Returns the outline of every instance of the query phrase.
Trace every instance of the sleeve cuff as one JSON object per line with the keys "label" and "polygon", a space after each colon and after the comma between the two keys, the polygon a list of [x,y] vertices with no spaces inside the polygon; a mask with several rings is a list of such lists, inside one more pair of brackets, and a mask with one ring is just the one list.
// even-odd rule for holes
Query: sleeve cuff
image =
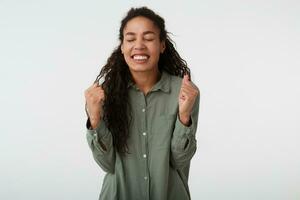
{"label": "sleeve cuff", "polygon": [[88,134],[96,138],[96,140],[97,142],[99,138],[100,139],[108,135],[109,133],[110,135],[108,128],[106,126],[104,121],[101,121],[95,129],[92,129],[90,121],[90,120],[88,117],[86,124],[86,129]]}
{"label": "sleeve cuff", "polygon": [[177,136],[180,136],[192,134],[191,133],[193,129],[194,123],[192,116],[191,117],[191,122],[189,126],[184,125],[180,120],[179,116],[177,113],[177,118],[175,124],[175,130],[177,130],[173,133]]}

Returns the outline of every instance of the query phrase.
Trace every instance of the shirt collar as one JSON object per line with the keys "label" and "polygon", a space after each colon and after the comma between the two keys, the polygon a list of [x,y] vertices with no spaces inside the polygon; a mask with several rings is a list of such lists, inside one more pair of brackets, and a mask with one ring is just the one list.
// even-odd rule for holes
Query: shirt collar
{"label": "shirt collar", "polygon": [[[150,91],[155,91],[160,90],[167,93],[170,91],[170,76],[166,71],[162,70],[161,77],[157,83],[155,83],[155,84]],[[128,89],[131,86],[132,87],[137,90],[138,90],[138,88],[135,83],[134,83],[130,80],[128,84]]]}

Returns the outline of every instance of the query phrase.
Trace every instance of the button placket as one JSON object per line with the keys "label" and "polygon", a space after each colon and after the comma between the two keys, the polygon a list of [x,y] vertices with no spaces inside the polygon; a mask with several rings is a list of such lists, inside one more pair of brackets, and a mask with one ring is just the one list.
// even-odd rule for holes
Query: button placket
{"label": "button placket", "polygon": [[143,98],[143,101],[141,109],[141,115],[144,122],[142,123],[143,125],[141,133],[142,140],[143,146],[140,156],[142,157],[144,165],[144,176],[143,178],[145,182],[147,196],[149,196],[149,185],[148,187],[149,181],[149,175],[148,162],[148,158],[147,151],[148,153],[147,147],[148,149],[147,138],[147,98],[142,92],[141,94]]}
{"label": "button placket", "polygon": [[[147,143],[147,139],[145,138],[144,137],[144,142],[145,146],[144,151],[146,152],[147,151],[146,148],[147,144],[145,143]],[[146,113],[145,112],[146,110],[144,107],[142,110],[143,113],[144,111],[145,115],[144,113],[144,118],[146,122]],[[143,159],[144,157],[146,160],[147,156],[145,152],[143,155]],[[142,136],[146,136],[146,132],[141,133],[144,135]],[[145,126],[144,128],[146,128]]]}

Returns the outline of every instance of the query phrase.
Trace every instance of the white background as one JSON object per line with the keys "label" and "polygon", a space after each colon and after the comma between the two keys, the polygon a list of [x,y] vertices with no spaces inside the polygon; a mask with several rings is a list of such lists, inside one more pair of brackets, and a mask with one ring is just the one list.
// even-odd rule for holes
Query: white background
{"label": "white background", "polygon": [[86,141],[85,134],[84,90],[92,83],[114,48],[118,43],[117,37],[120,22],[130,7],[145,5],[154,10],[163,17],[180,54],[187,61],[192,73],[192,79],[200,89],[201,95],[198,132],[197,133],[198,149],[192,160],[189,183],[193,200],[300,200],[300,86],[300,10],[300,1],[277,0],[270,1],[247,0],[209,1],[112,1],[108,3],[97,1],[72,1],[64,0],[42,1],[10,1],[0,0],[0,92],[1,130],[0,151],[0,200],[42,199],[77,200],[98,199],[104,173],[94,161]]}

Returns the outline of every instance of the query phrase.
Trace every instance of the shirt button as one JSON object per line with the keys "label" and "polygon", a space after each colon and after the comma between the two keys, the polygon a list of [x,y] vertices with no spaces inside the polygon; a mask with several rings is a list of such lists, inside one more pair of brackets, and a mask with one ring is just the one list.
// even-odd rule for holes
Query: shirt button
{"label": "shirt button", "polygon": [[148,177],[146,176],[144,178],[146,181]]}
{"label": "shirt button", "polygon": [[143,157],[146,158],[148,156],[145,154],[143,154]]}
{"label": "shirt button", "polygon": [[145,109],[143,107],[142,112],[145,112]]}
{"label": "shirt button", "polygon": [[146,136],[146,132],[143,132],[143,135]]}

